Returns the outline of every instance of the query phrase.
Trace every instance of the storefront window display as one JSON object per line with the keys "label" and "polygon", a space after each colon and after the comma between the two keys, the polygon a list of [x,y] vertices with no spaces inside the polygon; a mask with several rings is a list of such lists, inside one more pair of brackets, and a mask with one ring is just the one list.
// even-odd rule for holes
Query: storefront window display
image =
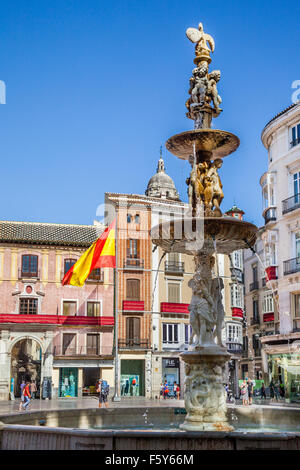
{"label": "storefront window display", "polygon": [[281,385],[281,388],[284,387],[284,396],[292,402],[300,402],[300,354],[274,354],[269,356],[269,381],[273,380],[278,387]]}
{"label": "storefront window display", "polygon": [[121,375],[121,396],[140,396],[140,390],[139,375]]}
{"label": "storefront window display", "polygon": [[60,369],[59,392],[59,397],[64,397],[68,398],[77,397],[78,395],[78,369],[76,368],[62,368]]}
{"label": "storefront window display", "polygon": [[176,382],[179,386],[180,384],[179,363],[179,358],[163,358],[162,367],[162,382],[164,383],[165,380],[167,380],[168,385],[171,386]]}

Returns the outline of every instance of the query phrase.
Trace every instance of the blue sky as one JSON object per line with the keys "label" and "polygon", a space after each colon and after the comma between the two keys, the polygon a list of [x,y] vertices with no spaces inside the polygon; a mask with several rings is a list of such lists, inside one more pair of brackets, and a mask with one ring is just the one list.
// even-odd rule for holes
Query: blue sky
{"label": "blue sky", "polygon": [[[193,63],[194,47],[185,36],[185,29],[203,22],[205,30],[215,38],[216,48],[211,65],[223,73],[218,88],[223,101],[223,112],[213,126],[238,134],[241,141],[239,149],[231,156],[225,158],[221,174],[225,196],[222,207],[226,211],[234,202],[246,211],[245,219],[262,225],[259,179],[267,167],[267,154],[261,143],[260,134],[265,124],[276,114],[291,104],[291,83],[300,78],[299,61],[299,3],[279,1],[239,1],[153,0],[149,1],[53,0],[10,1],[1,3],[0,28],[0,79],[6,82],[8,102],[0,107],[1,163],[1,219],[65,223],[92,224],[98,204],[102,204],[105,191],[143,194],[149,179],[156,169],[160,146],[173,134],[192,129],[192,122],[185,117],[185,105]],[[189,165],[168,153],[164,147],[163,153],[167,171],[174,180],[182,198],[186,200],[185,180],[189,172]]]}

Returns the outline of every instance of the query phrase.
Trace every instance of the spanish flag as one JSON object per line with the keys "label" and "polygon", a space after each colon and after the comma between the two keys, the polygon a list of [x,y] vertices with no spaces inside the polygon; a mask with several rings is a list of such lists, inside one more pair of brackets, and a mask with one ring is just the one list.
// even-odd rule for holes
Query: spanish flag
{"label": "spanish flag", "polygon": [[116,218],[108,227],[107,227],[103,233],[90,247],[69,270],[65,275],[62,281],[62,285],[83,286],[85,282],[92,270],[103,267],[116,267],[115,244]]}

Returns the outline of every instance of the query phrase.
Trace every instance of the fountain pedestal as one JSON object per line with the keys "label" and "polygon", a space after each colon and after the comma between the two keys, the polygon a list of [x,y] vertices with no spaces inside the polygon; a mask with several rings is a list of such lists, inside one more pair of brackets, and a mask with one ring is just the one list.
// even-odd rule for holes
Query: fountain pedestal
{"label": "fountain pedestal", "polygon": [[185,406],[187,413],[186,419],[180,428],[189,431],[232,431],[233,427],[228,424],[226,414],[226,394],[223,384],[224,380],[225,364],[230,357],[225,348],[215,346],[199,348],[194,351],[189,351],[181,354],[181,357],[185,363],[186,372],[185,387]]}

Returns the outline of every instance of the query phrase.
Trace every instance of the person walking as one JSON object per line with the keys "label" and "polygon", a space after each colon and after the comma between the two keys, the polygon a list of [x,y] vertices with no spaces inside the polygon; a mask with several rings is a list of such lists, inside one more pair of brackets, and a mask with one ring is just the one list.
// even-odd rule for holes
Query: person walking
{"label": "person walking", "polygon": [[261,390],[261,400],[262,398],[266,399],[266,391],[264,383],[262,383]]}
{"label": "person walking", "polygon": [[282,399],[286,398],[285,397],[285,385],[284,387],[283,381],[281,381],[279,387],[279,392]]}
{"label": "person walking", "polygon": [[177,393],[177,384],[175,381],[173,384],[173,398],[176,399]]}
{"label": "person walking", "polygon": [[30,390],[30,383],[31,382],[27,381],[25,387],[23,389],[24,402],[23,405],[22,404],[24,410],[28,410],[28,405],[29,407],[31,397]]}
{"label": "person walking", "polygon": [[35,381],[33,380],[30,385],[30,390],[32,399],[35,399],[36,397],[37,387]]}
{"label": "person walking", "polygon": [[251,379],[249,377],[247,382],[248,394],[248,404],[251,405],[252,405],[253,390],[254,386],[253,388],[253,383]]}
{"label": "person walking", "polygon": [[106,408],[108,408],[108,402],[109,386],[107,382],[102,379],[99,379],[99,382],[97,391],[99,394],[99,408],[101,408],[103,403],[104,403]]}
{"label": "person walking", "polygon": [[275,393],[275,385],[273,381],[273,378],[272,378],[269,386],[270,390],[270,401],[272,402],[274,401]]}
{"label": "person walking", "polygon": [[164,383],[163,394],[163,398],[166,399],[168,397],[169,391],[167,380],[166,379]]}
{"label": "person walking", "polygon": [[248,389],[247,385],[246,380],[244,380],[241,386],[241,391],[240,391],[242,399],[243,406],[247,406],[248,404]]}
{"label": "person walking", "polygon": [[20,412],[23,408],[23,406],[25,399],[23,393],[24,388],[26,385],[25,381],[23,380],[20,386],[21,398],[20,404],[19,406],[19,410]]}
{"label": "person walking", "polygon": [[180,398],[180,388],[179,384],[177,384],[176,391],[176,397],[178,401]]}

